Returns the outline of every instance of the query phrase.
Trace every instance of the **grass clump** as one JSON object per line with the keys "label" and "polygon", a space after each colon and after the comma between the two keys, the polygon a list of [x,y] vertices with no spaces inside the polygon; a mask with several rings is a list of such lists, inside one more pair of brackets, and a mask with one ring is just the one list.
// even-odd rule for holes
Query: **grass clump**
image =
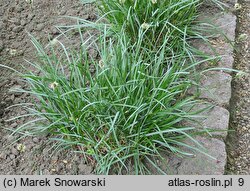
{"label": "grass clump", "polygon": [[[146,164],[150,164],[164,174],[152,158],[156,157],[161,158],[161,152],[168,150],[177,154],[187,154],[177,146],[184,146],[192,148],[183,142],[184,137],[196,142],[188,133],[195,128],[180,125],[183,120],[195,117],[196,113],[188,111],[197,103],[192,96],[187,98],[183,96],[192,83],[187,76],[191,75],[188,71],[190,66],[182,55],[177,55],[173,58],[166,57],[166,44],[162,45],[155,57],[145,56],[145,52],[135,48],[139,44],[132,44],[123,37],[118,42],[106,41],[104,37],[100,47],[101,59],[97,61],[90,59],[85,51],[81,54],[69,54],[65,47],[61,44],[65,50],[65,55],[58,58],[55,54],[48,56],[35,39],[33,41],[44,63],[35,66],[41,72],[40,76],[30,73],[23,76],[31,88],[28,92],[36,96],[40,102],[33,109],[29,109],[36,118],[43,123],[36,125],[25,124],[18,130],[27,131],[33,134],[46,131],[56,136],[55,140],[60,141],[60,146],[67,147],[76,146],[86,156],[86,160],[94,161],[97,174],[121,173],[150,174],[150,168]],[[129,162],[133,163],[134,170],[127,167]],[[90,64],[95,72],[91,73]],[[133,48],[134,52],[126,51]],[[50,52],[54,52],[53,47]]]}
{"label": "grass clump", "polygon": [[[180,146],[203,152],[201,147],[193,147],[184,142],[185,137],[189,139],[195,144],[200,144],[191,137],[194,128],[183,125],[182,122],[196,117],[197,112],[192,112],[192,108],[199,102],[192,96],[187,97],[185,93],[192,84],[195,76],[195,67],[204,61],[196,62],[187,40],[201,37],[193,31],[192,24],[197,15],[197,8],[199,1],[188,0],[180,1],[175,0],[167,1],[124,0],[126,1],[102,0],[97,3],[104,17],[95,23],[79,19],[80,23],[76,28],[99,29],[100,35],[97,41],[93,41],[89,46],[89,38],[85,41],[82,39],[80,54],[72,51],[59,42],[62,51],[59,56],[51,45],[48,54],[34,38],[33,42],[38,52],[41,63],[29,63],[39,71],[40,76],[30,71],[22,77],[30,84],[30,89],[24,92],[33,94],[38,100],[32,108],[27,108],[36,119],[21,126],[14,132],[27,131],[33,134],[48,131],[63,148],[77,148],[76,151],[84,154],[86,161],[91,161],[95,166],[95,173],[100,174],[108,174],[112,173],[119,174],[127,173],[138,174],[152,174],[152,168],[156,168],[161,174],[166,172],[160,168],[153,158],[163,159],[162,152],[170,152],[183,155],[191,155],[180,148]],[[94,44],[100,56],[98,60],[88,55],[87,49]],[[108,24],[98,22],[104,18],[108,20]],[[132,169],[128,165],[132,163]],[[83,36],[79,30],[81,38]]]}
{"label": "grass clump", "polygon": [[[141,46],[149,48],[151,50],[158,49],[164,42],[164,37],[168,34],[168,47],[173,49],[174,52],[178,51],[182,52],[182,50],[178,50],[178,48],[187,42],[185,38],[194,36],[194,31],[191,25],[197,16],[197,9],[200,4],[201,0],[185,0],[181,1],[177,0],[166,1],[152,0],[95,0],[102,16],[108,23],[115,33],[125,30],[125,35],[134,42],[138,41],[139,34],[143,31],[145,32],[144,39]],[[89,2],[86,0],[82,2]]]}

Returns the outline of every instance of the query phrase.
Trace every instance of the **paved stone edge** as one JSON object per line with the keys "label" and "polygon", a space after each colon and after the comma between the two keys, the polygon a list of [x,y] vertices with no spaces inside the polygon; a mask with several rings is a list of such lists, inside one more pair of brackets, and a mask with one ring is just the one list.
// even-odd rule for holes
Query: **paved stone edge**
{"label": "paved stone edge", "polygon": [[[222,58],[220,59],[216,68],[221,68],[221,70],[208,71],[201,76],[200,98],[204,99],[214,105],[214,107],[204,113],[205,118],[200,120],[200,128],[205,128],[214,129],[219,131],[212,132],[207,136],[203,136],[199,135],[194,138],[204,147],[200,148],[204,153],[195,152],[191,157],[180,157],[172,156],[168,157],[167,168],[168,166],[168,174],[189,175],[196,174],[209,175],[219,175],[224,174],[227,160],[226,147],[225,142],[229,124],[229,119],[230,115],[228,110],[231,94],[231,84],[232,78],[230,70],[233,66],[234,59],[233,58],[233,47],[230,43],[234,43],[236,24],[236,16],[230,12],[221,12],[212,17],[215,25],[219,27],[218,30],[221,30],[227,37],[229,41],[227,41],[222,35],[210,41],[215,49],[217,54],[222,55]],[[211,54],[211,48],[208,48],[206,44],[198,43],[197,48],[202,51]],[[188,144],[196,146],[191,140],[187,140]],[[192,152],[190,149],[184,148],[188,152]],[[193,126],[197,127],[197,122]],[[201,105],[201,108],[206,106]]]}

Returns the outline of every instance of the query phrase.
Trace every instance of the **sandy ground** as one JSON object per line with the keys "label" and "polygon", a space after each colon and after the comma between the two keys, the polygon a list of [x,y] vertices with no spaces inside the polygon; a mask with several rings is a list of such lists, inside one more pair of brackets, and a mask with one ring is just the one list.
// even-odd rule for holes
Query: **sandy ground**
{"label": "sandy ground", "polygon": [[248,0],[238,0],[241,8],[237,13],[238,20],[236,32],[236,42],[235,59],[234,68],[243,71],[247,73],[242,76],[235,76],[232,84],[233,86],[233,92],[231,102],[231,117],[230,128],[234,131],[230,133],[228,139],[228,174],[243,174],[250,175],[250,88],[250,47],[250,4]]}

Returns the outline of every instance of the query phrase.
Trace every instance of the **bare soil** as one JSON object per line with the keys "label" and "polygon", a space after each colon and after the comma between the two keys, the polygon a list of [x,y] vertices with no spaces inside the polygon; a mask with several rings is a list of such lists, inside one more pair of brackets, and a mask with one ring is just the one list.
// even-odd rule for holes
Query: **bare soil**
{"label": "bare soil", "polygon": [[[24,118],[11,123],[5,121],[12,117],[27,113],[19,108],[7,108],[11,105],[26,102],[30,99],[29,94],[15,93],[9,91],[13,88],[25,88],[26,85],[10,70],[1,67],[0,72],[0,174],[78,174],[89,174],[93,171],[91,166],[86,165],[81,155],[68,151],[59,151],[52,154],[53,143],[48,144],[48,135],[42,135],[39,137],[29,137],[19,140],[20,136],[14,135],[9,135],[12,133],[5,128],[14,129],[32,119]],[[44,44],[48,43],[48,39],[52,39],[59,34],[59,30],[54,26],[58,24],[69,24],[71,20],[61,16],[75,16],[91,20],[95,20],[94,9],[95,8],[87,5],[83,6],[79,0],[63,1],[59,0],[45,1],[35,1],[31,4],[24,0],[0,0],[0,64],[9,66],[18,70],[22,70],[21,66],[28,67],[25,63],[24,58],[31,60],[35,57],[35,51],[30,39],[29,34],[33,35],[40,43]],[[20,150],[20,145],[24,147]]]}

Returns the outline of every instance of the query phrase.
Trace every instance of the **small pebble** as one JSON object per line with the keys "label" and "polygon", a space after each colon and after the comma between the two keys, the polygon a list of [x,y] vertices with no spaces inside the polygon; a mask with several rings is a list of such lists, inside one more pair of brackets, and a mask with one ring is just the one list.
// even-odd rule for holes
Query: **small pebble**
{"label": "small pebble", "polygon": [[36,29],[38,30],[36,31],[40,31],[44,29],[45,25],[43,23],[39,23],[41,24],[38,24]]}
{"label": "small pebble", "polygon": [[10,128],[14,128],[18,126],[19,125],[15,122],[13,123],[9,126]]}
{"label": "small pebble", "polygon": [[83,175],[90,174],[92,172],[93,168],[91,166],[83,164],[81,164],[78,166],[78,170],[79,174],[85,174]]}
{"label": "small pebble", "polygon": [[19,153],[17,149],[13,148],[11,149],[11,153],[17,156]]}
{"label": "small pebble", "polygon": [[10,154],[9,156],[11,160],[15,159],[15,155],[14,154]]}
{"label": "small pebble", "polygon": [[35,137],[34,136],[33,141],[34,143],[38,143],[39,141],[39,139]]}

